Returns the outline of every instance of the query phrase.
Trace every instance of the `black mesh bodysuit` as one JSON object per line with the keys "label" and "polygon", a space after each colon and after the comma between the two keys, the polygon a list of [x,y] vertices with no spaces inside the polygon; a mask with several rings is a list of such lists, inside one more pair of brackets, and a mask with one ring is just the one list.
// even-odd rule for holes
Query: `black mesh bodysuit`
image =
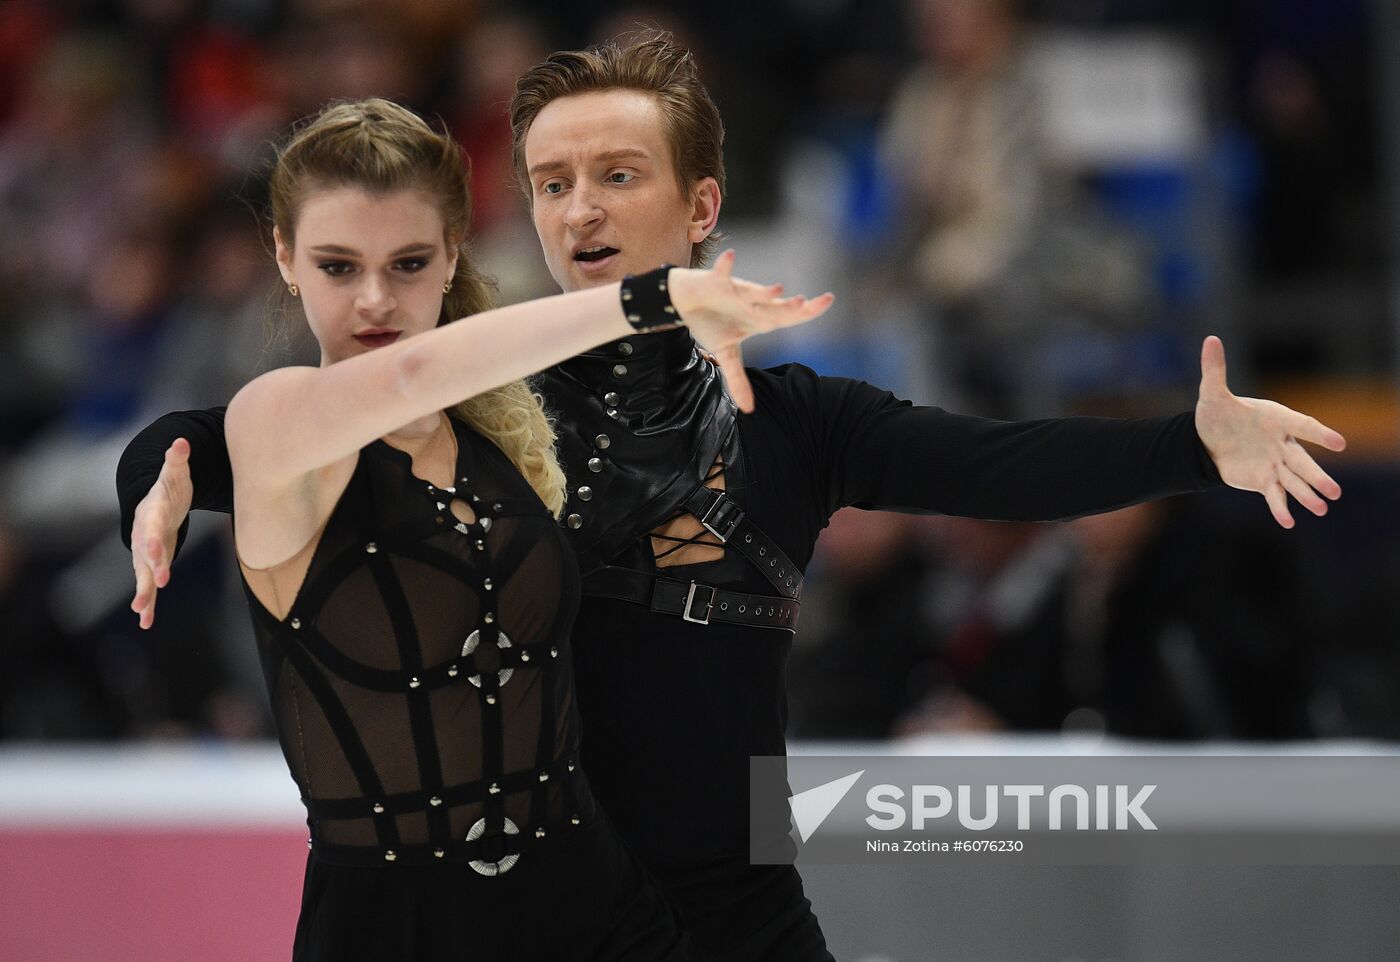
{"label": "black mesh bodysuit", "polygon": [[[597,811],[578,763],[578,735],[568,642],[579,593],[576,563],[564,537],[537,497],[500,451],[453,419],[458,446],[455,489],[441,490],[412,474],[410,457],[379,440],[362,450],[356,470],[325,527],[288,617],[278,620],[247,590],[280,742],[308,813],[310,853],[296,958],[416,959],[461,958],[562,959],[667,958],[681,950],[670,909]],[[468,501],[478,521],[463,524],[450,510],[453,498]]]}

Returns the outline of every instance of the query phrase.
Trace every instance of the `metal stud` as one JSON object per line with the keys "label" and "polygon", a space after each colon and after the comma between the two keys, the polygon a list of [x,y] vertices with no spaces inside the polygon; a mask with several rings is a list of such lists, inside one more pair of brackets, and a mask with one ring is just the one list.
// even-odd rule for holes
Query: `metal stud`
{"label": "metal stud", "polygon": [[395,861],[397,857],[396,853],[392,850],[387,850],[384,854],[384,860],[391,862]]}
{"label": "metal stud", "polygon": [[580,515],[576,513],[573,513],[567,516],[566,522],[569,528],[574,529],[579,529],[582,525],[582,519]]}
{"label": "metal stud", "polygon": [[494,795],[499,794],[501,790],[498,783],[493,782],[488,788],[488,793]]}
{"label": "metal stud", "polygon": [[591,500],[593,495],[592,487],[584,485],[578,488],[576,493],[579,500],[586,502]]}
{"label": "metal stud", "polygon": [[557,647],[550,647],[550,654],[551,658],[556,658],[558,655],[558,651]]}
{"label": "metal stud", "polygon": [[752,534],[745,534],[745,543],[752,543]]}
{"label": "metal stud", "polygon": [[435,522],[440,525],[445,524],[445,519],[442,515],[435,516]]}
{"label": "metal stud", "polygon": [[595,457],[588,460],[587,465],[589,470],[594,473],[599,473],[602,471],[603,463],[600,458]]}
{"label": "metal stud", "polygon": [[434,807],[439,807],[442,803],[442,798],[438,796],[432,796],[429,800],[429,804]]}
{"label": "metal stud", "polygon": [[483,589],[490,592],[493,588],[493,584],[490,578],[486,578],[483,582]]}
{"label": "metal stud", "polygon": [[614,408],[608,408],[605,412],[606,416],[610,418],[615,420],[619,419],[620,415],[618,410]]}
{"label": "metal stud", "polygon": [[523,650],[520,654],[520,662],[528,662],[530,659],[529,653]]}
{"label": "metal stud", "polygon": [[412,677],[409,682],[409,687],[415,689],[421,686],[421,680],[417,677]]}
{"label": "metal stud", "polygon": [[438,510],[444,510],[446,507],[446,503],[439,501],[435,503]]}
{"label": "metal stud", "polygon": [[289,623],[291,628],[295,630],[300,629],[301,625],[301,622],[299,618],[293,617]]}
{"label": "metal stud", "polygon": [[458,532],[465,535],[470,533],[466,524],[462,522],[458,522],[453,526]]}
{"label": "metal stud", "polygon": [[627,320],[634,325],[640,322],[641,318],[639,314],[629,313],[627,316]]}
{"label": "metal stud", "polygon": [[745,605],[741,605],[738,609],[740,613],[745,613],[746,611],[746,607]]}
{"label": "metal stud", "polygon": [[670,305],[666,305],[663,309],[665,313],[671,315],[675,315],[676,313],[674,306]]}
{"label": "metal stud", "polygon": [[774,610],[771,606],[768,609],[768,614],[770,617],[774,615]]}
{"label": "metal stud", "polygon": [[728,606],[727,602],[722,602],[720,606],[721,610],[728,610]]}
{"label": "metal stud", "polygon": [[621,301],[630,301],[633,297],[632,290],[625,288],[621,288]]}
{"label": "metal stud", "polygon": [[308,837],[307,842],[307,846],[309,850],[312,848],[313,841],[312,838]]}
{"label": "metal stud", "polygon": [[459,672],[458,666],[454,665],[449,667],[446,674],[450,677],[456,677]]}
{"label": "metal stud", "polygon": [[500,513],[503,509],[503,505],[499,502],[495,502],[492,506],[492,510],[497,513]]}
{"label": "metal stud", "polygon": [[611,406],[617,406],[620,402],[620,395],[614,391],[605,394],[603,399],[606,405]]}
{"label": "metal stud", "polygon": [[484,540],[477,539],[476,544],[476,549],[480,551],[484,551],[486,546]]}
{"label": "metal stud", "polygon": [[538,781],[542,783],[548,781],[549,776],[547,771],[541,771],[538,776]]}
{"label": "metal stud", "polygon": [[663,292],[667,290],[667,281],[663,278],[658,281],[658,290]]}
{"label": "metal stud", "polygon": [[443,858],[445,855],[445,849],[438,847],[440,848],[435,848],[433,853],[436,858]]}
{"label": "metal stud", "polygon": [[619,342],[618,349],[619,353],[623,356],[630,356],[633,352],[633,346],[627,341]]}
{"label": "metal stud", "polygon": [[568,772],[573,772],[575,769],[575,763],[569,762],[567,765]]}
{"label": "metal stud", "polygon": [[489,533],[493,523],[491,518],[482,516],[479,520],[483,533]]}
{"label": "metal stud", "polygon": [[496,704],[496,696],[492,694],[488,694],[485,696],[485,700],[488,705],[492,705]]}
{"label": "metal stud", "polygon": [[490,624],[494,622],[494,613],[490,612],[486,612],[483,619],[486,624]]}
{"label": "metal stud", "polygon": [[571,817],[570,821],[572,825],[576,826],[580,824],[580,818],[576,815]]}
{"label": "metal stud", "polygon": [[771,559],[770,562],[770,567],[776,567],[777,561],[776,563],[776,559]]}
{"label": "metal stud", "polygon": [[542,827],[538,827],[535,832],[535,838],[544,838],[546,835],[546,830]]}
{"label": "metal stud", "polygon": [[612,372],[613,376],[619,378],[623,377],[629,372],[625,364],[618,364],[613,367]]}
{"label": "metal stud", "polygon": [[779,576],[780,578],[785,577],[785,569],[779,571]]}
{"label": "metal stud", "polygon": [[607,449],[610,445],[610,439],[608,435],[604,434],[598,434],[595,439],[595,447],[601,450]]}
{"label": "metal stud", "polygon": [[378,814],[382,814],[385,810],[383,804],[377,802],[372,805],[374,813]]}
{"label": "metal stud", "polygon": [[365,549],[366,553],[372,554],[377,553],[378,549],[377,544],[373,542],[365,544]]}
{"label": "metal stud", "polygon": [[766,555],[766,547],[760,546],[759,550],[760,557]]}

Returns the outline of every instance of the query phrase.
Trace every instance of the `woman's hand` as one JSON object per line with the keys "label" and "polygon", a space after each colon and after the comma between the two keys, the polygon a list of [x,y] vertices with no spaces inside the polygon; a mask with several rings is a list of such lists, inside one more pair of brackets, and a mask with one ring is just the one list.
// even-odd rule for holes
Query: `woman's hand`
{"label": "woman's hand", "polygon": [[834,295],[828,292],[810,300],[801,296],[782,297],[783,285],[763,285],[733,277],[734,250],[727,250],[717,258],[712,270],[672,268],[667,283],[672,303],[698,342],[716,358],[731,395],[742,412],[751,413],[754,407],[752,388],[744,372],[740,344],[747,337],[779,328],[805,323],[825,313],[834,301]]}
{"label": "woman's hand", "polygon": [[166,451],[164,463],[156,482],[135,509],[130,546],[137,589],[130,609],[138,614],[140,627],[147,630],[153,625],[157,592],[168,584],[179,529],[190,510],[192,499],[192,485],[188,463],[190,451],[189,441],[178,437]]}

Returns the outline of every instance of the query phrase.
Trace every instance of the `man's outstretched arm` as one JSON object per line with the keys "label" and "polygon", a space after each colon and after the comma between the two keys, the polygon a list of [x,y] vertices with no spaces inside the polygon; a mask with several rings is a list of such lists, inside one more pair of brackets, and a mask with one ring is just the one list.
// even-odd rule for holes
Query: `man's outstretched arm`
{"label": "man's outstretched arm", "polygon": [[142,431],[126,448],[118,465],[117,487],[121,513],[120,535],[131,550],[136,587],[132,608],[139,616],[142,629],[153,624],[156,592],[168,583],[170,566],[188,529],[187,514],[193,508],[229,513],[232,509],[231,473],[223,431],[224,408],[167,414]]}
{"label": "man's outstretched arm", "polygon": [[861,507],[933,512],[997,520],[1061,520],[1221,483],[1263,495],[1280,526],[1294,524],[1285,501],[1289,494],[1311,512],[1322,515],[1342,491],[1298,442],[1307,441],[1337,452],[1346,445],[1341,435],[1309,417],[1269,401],[1236,397],[1226,387],[1223,348],[1213,336],[1203,346],[1201,391],[1196,411],[1168,417],[1123,419],[1081,417],[1019,422],[1000,422],[909,405],[867,384],[823,377],[809,407],[822,412],[813,442],[825,468],[827,509],[853,504]]}

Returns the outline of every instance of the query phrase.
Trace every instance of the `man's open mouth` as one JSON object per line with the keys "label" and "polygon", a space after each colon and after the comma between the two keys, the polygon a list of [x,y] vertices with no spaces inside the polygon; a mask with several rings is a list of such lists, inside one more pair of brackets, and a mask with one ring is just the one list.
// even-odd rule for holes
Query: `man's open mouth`
{"label": "man's open mouth", "polygon": [[590,262],[600,260],[618,253],[618,249],[602,245],[584,248],[575,253],[575,260],[579,261]]}

